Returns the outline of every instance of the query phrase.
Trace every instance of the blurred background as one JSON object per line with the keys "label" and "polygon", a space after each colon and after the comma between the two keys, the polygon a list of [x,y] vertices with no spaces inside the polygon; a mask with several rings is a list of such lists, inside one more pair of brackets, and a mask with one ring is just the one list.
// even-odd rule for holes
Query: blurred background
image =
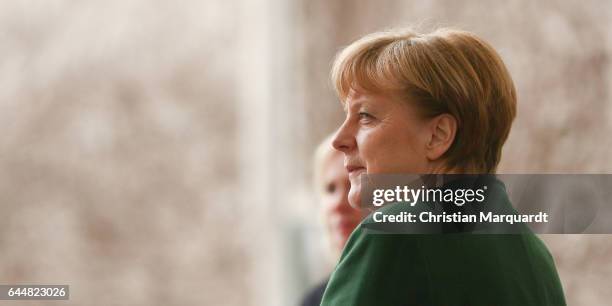
{"label": "blurred background", "polygon": [[[333,57],[340,48],[366,33],[396,26],[415,26],[425,31],[440,26],[453,26],[474,32],[490,42],[502,55],[516,83],[520,107],[498,172],[507,173],[612,173],[612,36],[612,2],[607,0],[563,1],[465,1],[261,0],[157,1],[131,0],[85,1],[1,1],[0,6],[0,266],[0,283],[70,284],[70,302],[2,302],[9,305],[296,305],[304,292],[328,273],[333,263],[328,259],[312,187],[312,154],[318,142],[340,125],[344,115],[331,87],[328,75]],[[608,282],[612,279],[612,235],[553,235],[543,237],[554,255],[569,305],[606,305],[612,297]]]}

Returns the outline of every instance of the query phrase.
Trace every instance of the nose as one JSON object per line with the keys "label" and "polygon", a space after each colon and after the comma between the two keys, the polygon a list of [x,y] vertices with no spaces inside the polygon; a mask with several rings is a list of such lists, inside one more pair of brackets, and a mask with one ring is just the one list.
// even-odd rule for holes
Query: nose
{"label": "nose", "polygon": [[336,133],[332,142],[332,146],[337,150],[342,151],[340,152],[346,153],[350,151],[356,147],[356,141],[354,136],[354,132],[347,118],[341,126]]}

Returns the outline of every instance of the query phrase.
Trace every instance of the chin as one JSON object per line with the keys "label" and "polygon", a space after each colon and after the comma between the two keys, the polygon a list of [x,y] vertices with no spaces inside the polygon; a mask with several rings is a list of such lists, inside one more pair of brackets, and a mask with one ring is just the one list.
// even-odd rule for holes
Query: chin
{"label": "chin", "polygon": [[361,201],[360,194],[358,193],[354,196],[349,195],[348,200],[349,203],[352,208],[357,209],[361,209]]}
{"label": "chin", "polygon": [[347,198],[350,205],[352,207],[356,209],[360,209],[361,207],[361,203],[360,188],[361,188],[360,184],[352,184],[352,181],[351,183],[351,188],[349,191],[348,197]]}

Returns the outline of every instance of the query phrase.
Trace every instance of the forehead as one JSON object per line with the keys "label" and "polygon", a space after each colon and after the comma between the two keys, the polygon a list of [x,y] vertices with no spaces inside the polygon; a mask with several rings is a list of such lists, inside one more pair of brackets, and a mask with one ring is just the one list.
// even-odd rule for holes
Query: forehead
{"label": "forehead", "polygon": [[330,152],[328,154],[323,161],[322,165],[324,168],[328,168],[334,165],[334,164],[338,164],[344,167],[344,155],[342,152],[332,148]]}
{"label": "forehead", "polygon": [[344,154],[338,151],[337,151],[330,155],[324,164],[323,179],[326,180],[333,180],[339,177],[346,178],[348,181],[348,173],[344,165]]}
{"label": "forehead", "polygon": [[370,106],[374,105],[381,106],[387,106],[391,105],[394,101],[391,97],[385,95],[360,91],[358,91],[351,89],[347,97],[343,103],[343,107],[345,111],[358,108],[363,105],[367,105]]}

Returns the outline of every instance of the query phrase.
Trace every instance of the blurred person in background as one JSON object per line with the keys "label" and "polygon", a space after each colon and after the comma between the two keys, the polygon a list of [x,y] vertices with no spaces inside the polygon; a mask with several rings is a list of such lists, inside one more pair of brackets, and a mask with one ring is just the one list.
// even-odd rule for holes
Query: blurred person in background
{"label": "blurred person in background", "polygon": [[[486,198],[478,207],[500,207],[505,214],[514,212],[503,183],[494,176],[516,112],[516,95],[513,82],[501,58],[488,43],[471,33],[452,29],[442,29],[426,34],[400,29],[370,34],[354,42],[339,53],[332,68],[332,80],[346,112],[346,118],[333,140],[333,146],[343,152],[351,186],[348,197],[352,207],[361,207],[361,174],[439,174],[444,180],[454,174],[477,174],[474,179],[455,178],[442,184],[445,188],[461,189],[488,186]],[[461,222],[452,223],[438,234],[368,234],[368,225],[377,224],[371,214],[353,232],[324,292],[322,306],[393,305],[509,305],[558,306],[565,305],[563,290],[551,255],[544,243],[528,229],[516,234],[498,234],[474,233]],[[418,214],[426,209],[427,205],[406,205],[400,202],[382,206],[377,212],[387,215]],[[455,207],[441,206],[444,211]]]}
{"label": "blurred person in background", "polygon": [[[350,183],[347,172],[344,166],[344,156],[341,152],[334,149],[332,145],[333,135],[330,135],[319,145],[315,153],[314,168],[314,184],[319,202],[322,218],[326,235],[334,260],[338,259],[350,235],[362,219],[362,215],[361,211],[350,206],[347,196],[350,189]],[[303,306],[319,306],[328,280],[326,279],[309,291],[304,297],[301,304]]]}

